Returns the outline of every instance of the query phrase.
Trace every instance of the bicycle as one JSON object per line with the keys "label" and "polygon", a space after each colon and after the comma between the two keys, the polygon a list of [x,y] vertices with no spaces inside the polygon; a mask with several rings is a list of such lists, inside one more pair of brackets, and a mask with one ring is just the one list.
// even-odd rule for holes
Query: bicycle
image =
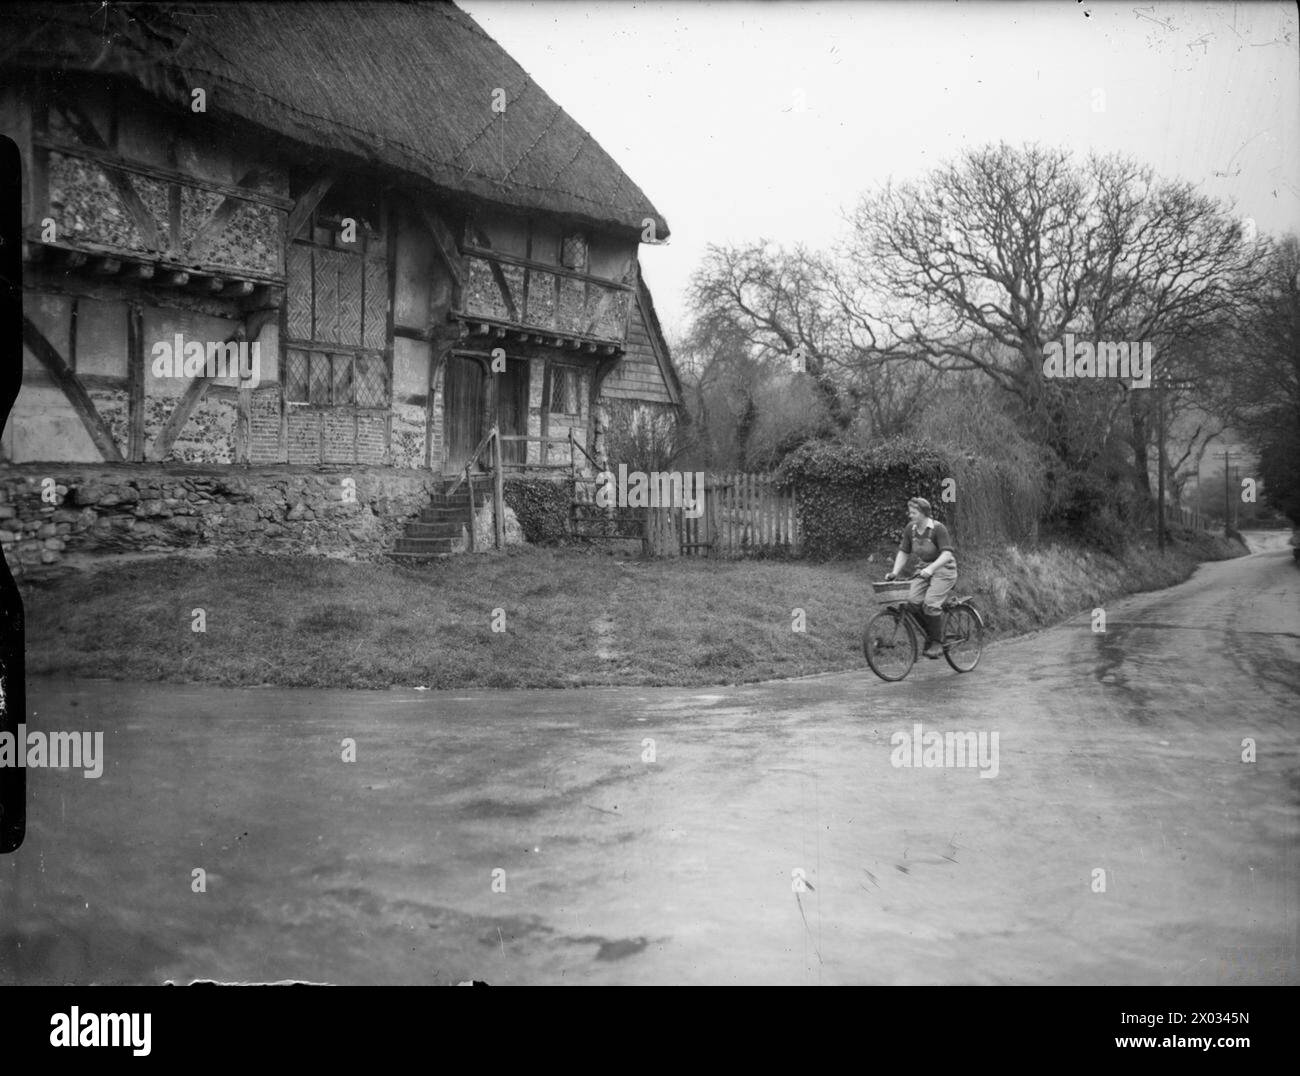
{"label": "bicycle", "polygon": [[[928,638],[926,630],[906,600],[910,580],[871,583],[877,599],[889,603],[866,623],[863,636],[864,655],[873,672],[883,680],[894,682],[905,678],[917,660],[922,645]],[[983,647],[984,621],[970,596],[945,599],[942,608],[942,644],[944,657],[957,673],[971,672],[979,662]]]}

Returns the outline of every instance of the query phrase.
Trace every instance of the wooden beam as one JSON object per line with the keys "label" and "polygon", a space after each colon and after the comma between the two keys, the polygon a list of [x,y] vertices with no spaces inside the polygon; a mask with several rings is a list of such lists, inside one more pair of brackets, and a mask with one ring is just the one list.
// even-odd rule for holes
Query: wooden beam
{"label": "wooden beam", "polygon": [[516,323],[520,320],[513,294],[505,277],[498,260],[491,251],[491,245],[487,235],[475,226],[474,231],[475,240],[486,253],[483,259],[488,262],[490,271],[501,295],[507,310],[507,319]]}
{"label": "wooden beam", "polygon": [[236,425],[234,443],[236,463],[249,464],[251,457],[251,414],[252,390],[241,386],[238,390],[236,409]]}
{"label": "wooden beam", "polygon": [[[177,404],[163,426],[154,442],[148,458],[154,461],[162,461],[170,450],[179,434],[206,393],[212,381],[205,376],[201,375],[190,381]],[[225,342],[255,341],[263,329],[279,313],[276,309],[254,312]]]}
{"label": "wooden beam", "polygon": [[464,254],[518,266],[554,276],[574,279],[606,289],[619,292],[634,292],[634,286],[611,278],[595,276],[580,270],[570,269],[564,266],[494,250],[481,231],[474,232],[475,242],[465,245]]}
{"label": "wooden beam", "polygon": [[[197,264],[201,262],[210,245],[221,233],[235,212],[248,203],[236,196],[227,194],[194,234],[187,258]],[[238,187],[254,191],[253,185],[264,172],[260,167],[255,167],[239,180]],[[177,247],[181,238],[177,235]]]}
{"label": "wooden beam", "polygon": [[335,182],[335,176],[328,172],[318,178],[298,200],[289,214],[286,226],[286,243],[295,240],[308,220]]}
{"label": "wooden beam", "polygon": [[270,285],[257,285],[254,289],[252,295],[252,302],[259,307],[279,306],[283,300],[284,288]]}
{"label": "wooden beam", "polygon": [[33,323],[24,315],[23,322],[23,341],[42,364],[51,377],[64,393],[104,459],[110,462],[124,462],[123,457],[107,425],[99,414],[81,382],[56,350]]}
{"label": "wooden beam", "polygon": [[433,239],[435,248],[452,277],[454,288],[452,303],[453,307],[458,307],[464,274],[461,254],[453,234],[442,218],[419,199],[407,199],[414,209]]}
{"label": "wooden beam", "polygon": [[74,141],[34,135],[33,145],[42,149],[95,161],[124,173],[140,175],[167,184],[177,184],[184,187],[220,195],[234,194],[287,213],[294,205],[294,200],[265,192],[242,188],[230,183],[217,182],[172,168],[157,166],[129,160],[114,152]]}
{"label": "wooden beam", "polygon": [[[124,174],[102,159],[101,166],[140,233],[144,247],[153,250],[162,250],[157,221]],[[73,102],[65,99],[57,99],[56,104],[79,139],[91,148],[106,152],[110,149],[92,123]]]}

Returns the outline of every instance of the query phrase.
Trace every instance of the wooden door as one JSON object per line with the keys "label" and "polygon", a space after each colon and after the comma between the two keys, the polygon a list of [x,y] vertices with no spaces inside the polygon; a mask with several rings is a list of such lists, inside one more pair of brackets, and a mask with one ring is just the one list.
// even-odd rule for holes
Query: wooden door
{"label": "wooden door", "polygon": [[[529,364],[525,361],[508,360],[506,370],[499,374],[497,408],[498,429],[503,436],[528,435],[528,406]],[[504,440],[502,444],[502,457],[505,464],[523,464],[527,458],[527,442]]]}
{"label": "wooden door", "polygon": [[474,360],[452,355],[448,358],[444,389],[444,435],[446,454],[443,468],[445,473],[458,473],[463,470],[466,463],[484,436],[485,376],[482,366]]}

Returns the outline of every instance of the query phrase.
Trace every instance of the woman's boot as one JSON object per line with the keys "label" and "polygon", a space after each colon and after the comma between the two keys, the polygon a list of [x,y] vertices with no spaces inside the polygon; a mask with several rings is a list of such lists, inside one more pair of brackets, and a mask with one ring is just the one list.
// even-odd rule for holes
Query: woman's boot
{"label": "woman's boot", "polygon": [[926,612],[923,617],[929,639],[928,644],[924,652],[924,657],[936,659],[942,656],[944,652],[942,644],[943,620],[942,614],[933,614]]}

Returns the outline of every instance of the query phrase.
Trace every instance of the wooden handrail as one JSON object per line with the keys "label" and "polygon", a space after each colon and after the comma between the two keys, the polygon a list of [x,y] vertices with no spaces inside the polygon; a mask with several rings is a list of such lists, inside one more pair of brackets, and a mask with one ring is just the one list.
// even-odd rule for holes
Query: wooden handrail
{"label": "wooden handrail", "polygon": [[475,502],[473,482],[473,469],[484,449],[491,445],[493,464],[490,469],[493,479],[494,534],[496,548],[501,549],[504,544],[504,524],[503,465],[500,445],[501,437],[495,424],[489,430],[467,462],[461,476],[445,495],[449,497],[459,489],[462,481],[467,482],[469,493],[469,552],[476,552],[476,518],[477,506]]}
{"label": "wooden handrail", "polygon": [[451,488],[446,492],[446,496],[451,496],[459,489],[461,482],[468,478],[469,471],[478,460],[480,455],[498,433],[495,424],[484,437],[465,465],[463,474]]}
{"label": "wooden handrail", "polygon": [[571,446],[576,448],[584,455],[591,465],[599,471],[607,470],[603,466],[586,451],[585,447],[572,436],[574,430],[570,429],[570,442]]}

